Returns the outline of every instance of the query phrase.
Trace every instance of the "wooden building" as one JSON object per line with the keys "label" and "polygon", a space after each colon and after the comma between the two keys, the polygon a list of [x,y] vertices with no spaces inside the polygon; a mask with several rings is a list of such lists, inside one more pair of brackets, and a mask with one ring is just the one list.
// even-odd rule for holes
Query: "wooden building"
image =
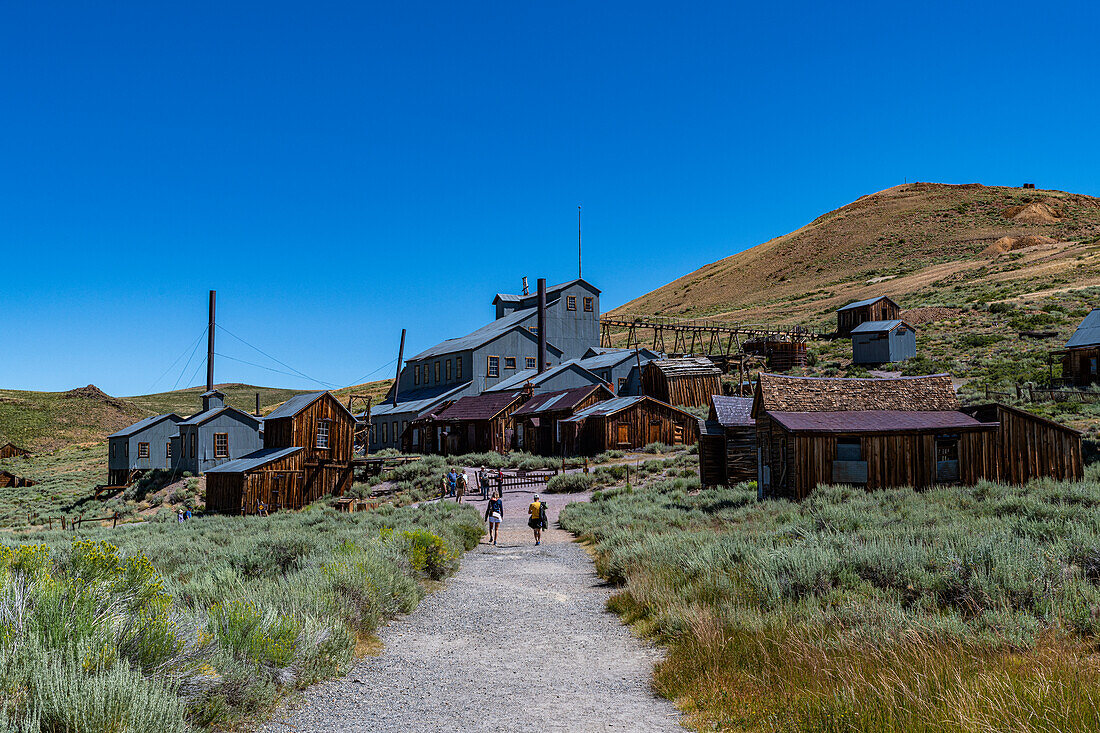
{"label": "wooden building", "polygon": [[[923,488],[939,484],[972,484],[982,479],[1021,482],[1042,476],[1071,477],[1080,475],[1080,436],[1066,428],[1001,405],[968,412],[961,409],[949,375],[885,379],[796,378],[766,373],[759,375],[752,412],[757,425],[758,483],[761,496],[803,499],[819,484],[842,483],[860,485],[870,489],[894,486]],[[1005,426],[993,418],[1011,418]]]}
{"label": "wooden building", "polygon": [[330,392],[314,392],[293,397],[267,416],[264,421],[264,447],[246,456],[207,470],[207,508],[212,511],[250,513],[258,512],[262,504],[268,511],[280,508],[298,509],[326,495],[341,495],[351,486],[355,417]]}
{"label": "wooden building", "polygon": [[642,382],[643,394],[670,405],[687,406],[695,406],[708,405],[712,395],[722,393],[720,380],[721,371],[710,359],[703,357],[685,357],[679,358],[649,361],[642,369]]}
{"label": "wooden building", "polygon": [[433,452],[449,455],[489,451],[504,452],[513,448],[515,432],[513,414],[533,394],[528,388],[509,392],[486,392],[480,395],[463,397],[437,415],[430,425],[434,436],[432,443]]}
{"label": "wooden building", "polygon": [[700,421],[699,454],[701,483],[704,487],[723,485],[730,486],[757,479],[756,441],[756,424],[752,416],[753,398],[715,395],[712,399],[708,420]]}
{"label": "wooden building", "polygon": [[1085,318],[1068,341],[1064,349],[1053,353],[1061,358],[1063,383],[1075,386],[1085,386],[1099,382],[1098,364],[1100,364],[1100,309],[1094,309]]}
{"label": "wooden building", "polygon": [[0,488],[7,488],[12,487],[16,488],[36,485],[37,482],[17,475],[7,471],[0,470]]}
{"label": "wooden building", "polygon": [[562,442],[566,453],[572,455],[593,455],[610,449],[633,450],[658,442],[673,445],[693,444],[698,441],[699,433],[698,419],[693,415],[649,396],[629,396],[600,401],[576,412],[573,416],[560,420]]}
{"label": "wooden building", "polygon": [[877,297],[850,303],[838,309],[837,314],[838,327],[836,332],[840,336],[847,336],[857,326],[863,323],[874,321],[885,321],[896,320],[900,318],[900,306],[888,297],[884,296]]}
{"label": "wooden building", "polygon": [[874,365],[900,362],[916,356],[916,333],[914,328],[902,320],[891,320],[887,321],[871,321],[860,324],[849,332],[852,340],[853,363]]}
{"label": "wooden building", "polygon": [[10,442],[0,447],[0,459],[15,458],[27,458],[31,455],[30,451],[19,447]]}
{"label": "wooden building", "polygon": [[515,422],[516,448],[545,456],[563,455],[560,421],[573,416],[578,411],[614,396],[608,387],[601,385],[591,385],[536,395],[524,403],[513,415]]}

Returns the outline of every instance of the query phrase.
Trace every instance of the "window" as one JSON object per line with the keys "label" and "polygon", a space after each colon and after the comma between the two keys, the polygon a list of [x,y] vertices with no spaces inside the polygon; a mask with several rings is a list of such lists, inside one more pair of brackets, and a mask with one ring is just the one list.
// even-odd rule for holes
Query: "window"
{"label": "window", "polygon": [[487,377],[495,378],[500,376],[500,360],[498,356],[487,356]]}
{"label": "window", "polygon": [[128,461],[129,455],[129,445],[128,440],[124,445],[124,456]]}
{"label": "window", "polygon": [[504,368],[514,370],[517,366],[517,362],[516,357],[504,357]]}
{"label": "window", "polygon": [[404,434],[404,433],[407,429],[408,425],[408,421],[407,420],[403,420],[401,424],[401,433]]}
{"label": "window", "polygon": [[229,444],[228,433],[214,433],[214,456],[216,459],[229,457]]}
{"label": "window", "polygon": [[610,369],[605,369],[600,372],[601,379],[608,384],[612,384],[612,374]]}
{"label": "window", "polygon": [[460,356],[455,359],[456,371],[456,380],[461,381],[463,376],[463,358]]}
{"label": "window", "polygon": [[836,460],[845,461],[857,461],[861,460],[861,442],[857,439],[838,439],[836,446]]}
{"label": "window", "polygon": [[419,366],[414,366],[413,369],[414,386],[420,384],[420,370]]}
{"label": "window", "polygon": [[1097,374],[1098,366],[1098,361],[1096,357],[1091,357],[1089,361],[1090,363],[1090,374],[1094,376]]}
{"label": "window", "polygon": [[110,448],[110,457],[114,458],[116,456],[116,452],[117,444],[113,443],[111,443]]}
{"label": "window", "polygon": [[388,423],[383,422],[381,425],[381,443],[385,444],[389,442],[388,433]]}
{"label": "window", "polygon": [[369,428],[369,441],[372,445],[377,443],[377,435],[376,426],[372,423]]}
{"label": "window", "polygon": [[566,304],[567,310],[572,311],[576,311],[577,307],[576,296],[571,295],[566,297]]}
{"label": "window", "polygon": [[626,378],[619,378],[617,384],[617,393],[621,394],[621,393],[624,388],[626,384]]}
{"label": "window", "polygon": [[448,382],[452,381],[452,360],[448,359],[445,365],[445,371],[446,381]]}
{"label": "window", "polygon": [[537,337],[538,333],[538,327],[536,326],[530,326],[532,327],[528,327],[529,332]]}
{"label": "window", "polygon": [[529,356],[525,358],[525,369],[537,369],[537,358]]}
{"label": "window", "polygon": [[145,442],[138,442],[138,459],[148,459],[150,451],[149,447],[149,443]]}
{"label": "window", "polygon": [[320,449],[327,449],[329,446],[329,425],[330,421],[326,419],[319,419],[317,422],[317,432],[316,447]]}
{"label": "window", "polygon": [[583,297],[583,308],[585,312],[594,312],[594,297]]}
{"label": "window", "polygon": [[422,364],[422,380],[425,386],[429,384],[429,368],[428,364]]}
{"label": "window", "polygon": [[196,451],[197,439],[196,435],[193,431],[190,435],[190,456],[192,459],[196,458]]}
{"label": "window", "polygon": [[436,361],[434,364],[434,379],[436,384],[439,384],[441,381],[441,370],[440,361]]}
{"label": "window", "polygon": [[399,441],[400,437],[400,434],[398,430],[398,422],[393,420],[392,427],[392,438],[395,443]]}

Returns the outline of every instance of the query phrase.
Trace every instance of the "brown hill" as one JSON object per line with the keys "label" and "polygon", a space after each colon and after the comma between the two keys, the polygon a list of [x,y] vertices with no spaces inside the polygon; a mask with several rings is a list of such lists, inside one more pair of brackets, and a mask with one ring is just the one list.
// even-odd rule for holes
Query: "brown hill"
{"label": "brown hill", "polygon": [[850,301],[886,292],[907,307],[927,306],[938,290],[969,282],[1024,282],[1038,290],[1055,285],[1100,284],[1100,255],[1095,244],[1100,237],[1100,199],[1066,192],[1000,187],[913,183],[869,195],[819,217],[802,228],[706,266],[616,309],[613,313],[713,318],[745,322],[824,324],[831,321],[834,308]]}

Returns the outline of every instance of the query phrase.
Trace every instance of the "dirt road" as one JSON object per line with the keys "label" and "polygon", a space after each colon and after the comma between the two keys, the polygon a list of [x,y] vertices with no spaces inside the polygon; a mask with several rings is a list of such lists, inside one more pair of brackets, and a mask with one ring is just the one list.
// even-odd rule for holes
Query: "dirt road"
{"label": "dirt road", "polygon": [[[348,676],[308,690],[299,708],[283,711],[263,730],[281,733],[292,731],[498,731],[682,731],[675,707],[652,694],[649,683],[658,652],[635,639],[603,606],[610,592],[595,574],[591,560],[566,532],[551,528],[536,548],[526,522],[530,493],[510,492],[505,496],[505,521],[496,547],[484,543],[464,557],[460,571],[441,589],[427,597],[413,613],[381,630],[382,654],[362,660]],[[551,521],[571,498],[544,495],[549,500]],[[484,513],[484,502],[473,503]]]}

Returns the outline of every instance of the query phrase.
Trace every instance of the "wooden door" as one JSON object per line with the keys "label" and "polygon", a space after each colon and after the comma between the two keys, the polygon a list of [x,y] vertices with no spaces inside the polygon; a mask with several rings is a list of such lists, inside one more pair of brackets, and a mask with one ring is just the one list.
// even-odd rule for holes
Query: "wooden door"
{"label": "wooden door", "polygon": [[959,479],[959,439],[955,437],[936,438],[936,479],[938,483],[957,483]]}
{"label": "wooden door", "polygon": [[617,425],[617,441],[619,445],[628,445],[630,441],[629,438],[629,424],[624,422]]}
{"label": "wooden door", "polygon": [[648,424],[647,444],[652,443],[660,442],[661,434],[661,420],[651,419]]}

